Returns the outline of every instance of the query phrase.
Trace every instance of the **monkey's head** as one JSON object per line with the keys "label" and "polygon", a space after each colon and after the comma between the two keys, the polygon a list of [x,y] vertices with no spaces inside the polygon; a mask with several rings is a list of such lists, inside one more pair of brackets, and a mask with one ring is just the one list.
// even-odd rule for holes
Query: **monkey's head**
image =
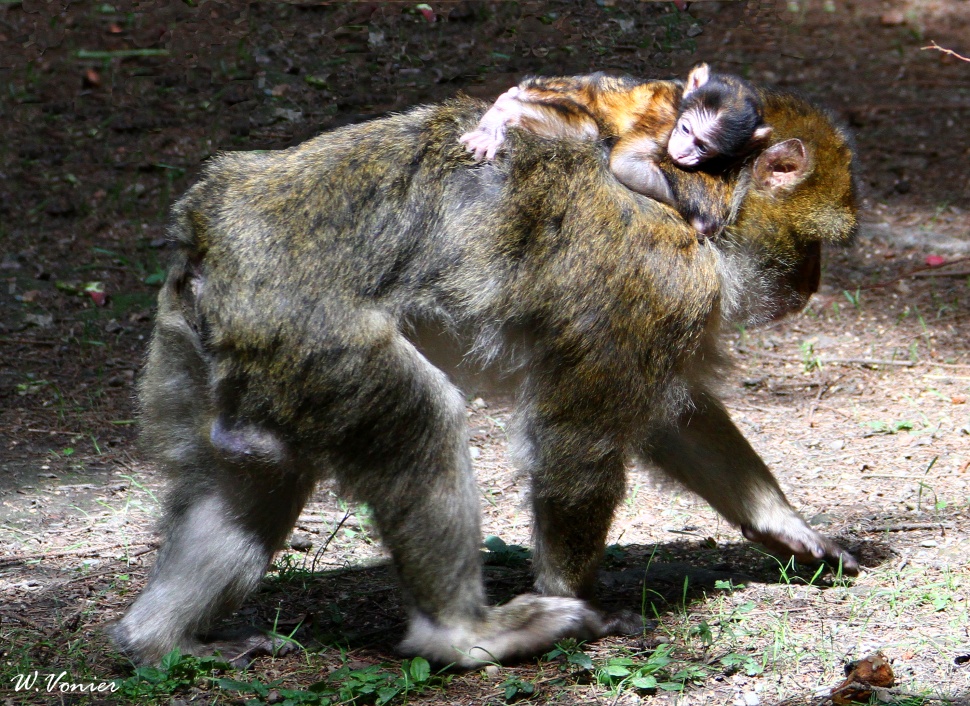
{"label": "monkey's head", "polygon": [[845,244],[851,240],[857,225],[856,202],[853,174],[853,155],[846,135],[827,115],[795,96],[765,92],[765,119],[773,129],[771,144],[758,155],[740,183],[736,195],[737,215],[724,236],[755,258],[769,275],[765,283],[772,290],[765,299],[759,317],[773,319],[803,309],[819,284],[822,243]]}
{"label": "monkey's head", "polygon": [[753,87],[738,77],[711,73],[707,64],[702,63],[692,68],[685,85],[680,104],[678,118],[668,141],[668,154],[678,166],[690,168],[718,158],[727,160],[744,155],[765,142],[771,134],[771,127],[764,124],[762,100]]}

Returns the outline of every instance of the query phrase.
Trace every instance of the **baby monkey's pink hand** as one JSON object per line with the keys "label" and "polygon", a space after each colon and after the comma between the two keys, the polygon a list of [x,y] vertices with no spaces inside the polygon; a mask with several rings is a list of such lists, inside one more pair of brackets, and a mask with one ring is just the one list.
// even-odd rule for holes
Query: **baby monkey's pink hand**
{"label": "baby monkey's pink hand", "polygon": [[521,104],[516,97],[521,89],[513,87],[501,95],[481,119],[476,129],[461,136],[459,140],[473,155],[476,161],[492,160],[500,147],[504,144],[507,125],[516,125],[523,112]]}

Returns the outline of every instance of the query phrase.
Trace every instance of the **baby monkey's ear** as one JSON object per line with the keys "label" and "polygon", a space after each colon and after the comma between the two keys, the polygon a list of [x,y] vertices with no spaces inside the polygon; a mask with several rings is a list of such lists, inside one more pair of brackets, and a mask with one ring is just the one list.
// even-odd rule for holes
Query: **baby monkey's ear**
{"label": "baby monkey's ear", "polygon": [[757,147],[766,142],[773,132],[772,126],[764,125],[755,130],[750,139],[748,145],[751,148]]}
{"label": "baby monkey's ear", "polygon": [[705,63],[700,63],[691,70],[688,76],[684,90],[683,96],[685,97],[695,90],[706,84],[710,77],[710,73],[709,66]]}

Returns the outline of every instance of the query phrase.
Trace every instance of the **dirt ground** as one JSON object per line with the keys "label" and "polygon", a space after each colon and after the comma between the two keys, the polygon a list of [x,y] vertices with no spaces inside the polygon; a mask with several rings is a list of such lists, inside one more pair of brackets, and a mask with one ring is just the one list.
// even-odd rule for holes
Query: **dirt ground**
{"label": "dirt ground", "polygon": [[[855,246],[827,253],[823,288],[804,313],[765,329],[732,332],[729,344],[737,364],[724,382],[724,398],[739,426],[774,470],[796,508],[862,558],[863,576],[848,582],[783,570],[687,493],[654,486],[648,472],[631,470],[628,498],[616,517],[600,588],[607,608],[645,608],[659,624],[642,638],[616,638],[581,647],[593,664],[561,654],[506,669],[460,675],[396,702],[476,704],[528,698],[541,703],[666,704],[825,704],[847,661],[881,650],[892,661],[897,686],[882,695],[892,704],[970,703],[970,468],[970,63],[937,47],[970,57],[970,0],[759,0],[693,3],[687,12],[651,2],[434,2],[424,11],[415,3],[53,2],[4,0],[0,2],[0,664],[0,703],[76,702],[76,697],[14,689],[16,674],[67,672],[76,683],[129,677],[132,667],[111,648],[100,627],[118,616],[144,581],[157,547],[151,530],[163,484],[135,446],[133,386],[151,329],[155,294],[168,256],[163,238],[168,207],[216,151],[288,147],[322,130],[461,92],[492,99],[527,74],[562,75],[602,70],[648,77],[682,76],[701,59],[756,82],[795,90],[831,108],[856,134],[863,225]],[[320,653],[261,660],[239,678],[303,688],[344,667],[398,669],[393,647],[404,626],[395,591],[365,511],[347,507],[322,486],[298,523],[296,543],[236,621],[304,627],[297,638]],[[486,532],[511,545],[529,546],[526,487],[505,458],[508,410],[499,399],[469,403],[469,433],[480,481]],[[493,553],[487,569],[491,598],[501,601],[529,587],[528,569],[510,551]],[[622,685],[617,657],[645,664],[659,643],[674,660],[659,673],[682,691]],[[203,680],[157,697],[161,703],[243,703],[238,693]]]}

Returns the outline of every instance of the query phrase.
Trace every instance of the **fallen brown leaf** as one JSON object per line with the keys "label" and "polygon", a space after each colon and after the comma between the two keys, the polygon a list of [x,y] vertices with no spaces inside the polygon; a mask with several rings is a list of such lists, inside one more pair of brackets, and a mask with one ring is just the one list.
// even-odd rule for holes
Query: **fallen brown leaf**
{"label": "fallen brown leaf", "polygon": [[834,704],[841,706],[861,702],[868,702],[872,694],[870,687],[888,688],[894,685],[895,678],[888,660],[882,652],[878,652],[852,663],[846,666],[847,677],[839,686],[834,689],[831,697]]}

